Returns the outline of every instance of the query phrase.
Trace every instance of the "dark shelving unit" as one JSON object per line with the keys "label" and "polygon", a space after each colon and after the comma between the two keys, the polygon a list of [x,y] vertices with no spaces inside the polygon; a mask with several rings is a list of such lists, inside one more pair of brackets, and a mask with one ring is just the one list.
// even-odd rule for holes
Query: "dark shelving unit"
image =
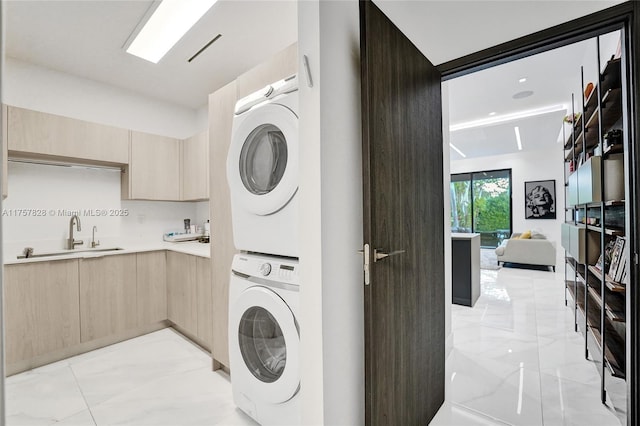
{"label": "dark shelving unit", "polygon": [[[580,233],[582,254],[576,255],[574,250],[565,249],[565,305],[573,307],[575,320],[574,329],[582,333],[584,338],[585,357],[595,362],[601,375],[600,395],[603,403],[612,402],[618,412],[626,413],[626,398],[607,394],[624,388],[626,359],[627,283],[617,282],[607,274],[606,256],[601,256],[610,241],[625,237],[628,233],[620,219],[629,212],[624,199],[611,199],[605,188],[610,188],[614,178],[609,179],[606,172],[607,167],[624,167],[624,161],[605,163],[621,156],[613,156],[625,152],[622,144],[605,147],[604,136],[612,129],[622,129],[624,109],[623,104],[624,97],[621,70],[621,60],[612,58],[607,63],[588,98],[582,93],[582,111],[572,111],[572,116],[579,114],[565,140],[564,148],[566,201],[570,199],[571,190],[575,190],[578,201],[572,205],[568,203],[565,207],[566,226]],[[584,200],[577,188],[571,188],[581,175],[572,176],[593,157],[600,157],[597,163],[592,162],[589,167],[600,164],[599,174],[592,171],[589,177],[593,180],[592,199]],[[600,71],[600,43],[598,38],[597,49],[598,68]],[[581,67],[582,87],[585,87],[584,71]],[[572,94],[572,106],[575,98]]]}

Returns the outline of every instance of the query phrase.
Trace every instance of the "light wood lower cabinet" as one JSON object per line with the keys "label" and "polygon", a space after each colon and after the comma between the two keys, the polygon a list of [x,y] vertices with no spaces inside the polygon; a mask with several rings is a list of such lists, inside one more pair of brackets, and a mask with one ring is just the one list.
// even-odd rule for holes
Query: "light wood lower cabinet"
{"label": "light wood lower cabinet", "polygon": [[85,342],[137,327],[136,254],[128,254],[81,259],[79,268],[80,288],[80,303],[81,341]]}
{"label": "light wood lower cabinet", "polygon": [[68,261],[39,262],[17,265],[7,265],[4,269],[4,300],[6,340],[6,363],[10,364],[76,345],[80,343],[79,291],[78,260],[66,260]]}
{"label": "light wood lower cabinet", "polygon": [[168,300],[168,319],[196,339],[201,344],[208,349],[212,349],[213,339],[213,299],[211,277],[211,269],[209,259],[196,256],[172,252],[167,252],[167,278]]}
{"label": "light wood lower cabinet", "polygon": [[137,283],[136,287],[137,293],[137,314],[138,326],[141,326],[165,320],[168,318],[167,309],[167,298],[166,251],[155,251],[157,252],[137,253],[137,273],[136,271]]}
{"label": "light wood lower cabinet", "polygon": [[8,195],[8,143],[7,139],[8,129],[7,131],[8,123],[8,108],[6,105],[2,105],[2,142],[2,195],[4,200]]}
{"label": "light wood lower cabinet", "polygon": [[167,281],[168,303],[168,319],[191,334],[197,335],[197,319],[196,300],[197,296],[196,257],[186,254],[171,252],[167,252]]}
{"label": "light wood lower cabinet", "polygon": [[208,258],[196,257],[196,264],[197,306],[197,337],[211,349],[213,344],[213,301],[210,260]]}

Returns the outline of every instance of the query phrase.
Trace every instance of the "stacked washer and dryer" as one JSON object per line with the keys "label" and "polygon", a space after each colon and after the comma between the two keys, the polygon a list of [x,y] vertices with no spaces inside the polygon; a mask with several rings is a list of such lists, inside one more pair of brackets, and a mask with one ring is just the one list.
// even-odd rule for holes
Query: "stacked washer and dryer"
{"label": "stacked washer and dryer", "polygon": [[270,85],[238,101],[236,105],[230,146],[227,161],[227,176],[230,189],[234,243],[236,248],[242,252],[233,258],[229,292],[229,343],[231,380],[235,404],[259,423],[265,425],[300,425],[299,391],[300,387],[299,360],[300,331],[297,318],[299,298],[298,255],[298,111],[297,75]]}

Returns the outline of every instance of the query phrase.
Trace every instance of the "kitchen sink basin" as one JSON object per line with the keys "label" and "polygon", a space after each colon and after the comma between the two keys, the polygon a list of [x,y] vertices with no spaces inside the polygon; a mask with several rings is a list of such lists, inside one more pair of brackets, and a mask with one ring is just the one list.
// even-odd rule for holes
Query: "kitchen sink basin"
{"label": "kitchen sink basin", "polygon": [[36,253],[24,254],[17,256],[17,259],[33,258],[37,258],[59,256],[73,255],[79,253],[92,253],[107,252],[124,250],[124,248],[118,247],[113,247],[111,248],[95,248],[89,249],[69,250],[65,250],[53,252],[40,253]]}

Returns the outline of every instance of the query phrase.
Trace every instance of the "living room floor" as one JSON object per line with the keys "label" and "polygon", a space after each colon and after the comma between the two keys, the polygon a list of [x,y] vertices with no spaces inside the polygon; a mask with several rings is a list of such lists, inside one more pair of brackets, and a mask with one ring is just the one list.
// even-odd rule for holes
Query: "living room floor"
{"label": "living room floor", "polygon": [[613,410],[600,402],[600,377],[594,364],[584,359],[584,341],[581,334],[574,331],[572,310],[564,304],[564,273],[545,271],[503,267],[496,270],[481,269],[481,295],[473,308],[452,304],[453,349],[448,357],[446,367],[446,402],[430,424],[435,425],[589,425],[605,426],[621,425]]}

